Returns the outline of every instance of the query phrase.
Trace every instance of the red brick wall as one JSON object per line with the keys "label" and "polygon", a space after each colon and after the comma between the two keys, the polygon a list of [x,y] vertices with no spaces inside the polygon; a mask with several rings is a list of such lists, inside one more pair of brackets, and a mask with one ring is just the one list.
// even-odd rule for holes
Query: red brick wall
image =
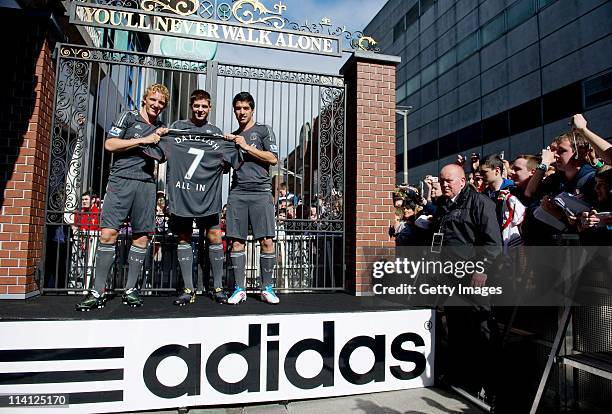
{"label": "red brick wall", "polygon": [[10,114],[10,121],[3,115],[0,124],[0,166],[2,173],[0,180],[3,189],[0,222],[0,298],[25,298],[37,293],[36,270],[40,262],[43,248],[45,203],[50,131],[51,127],[55,79],[55,72],[51,49],[44,37],[44,30],[30,30],[25,39],[18,40],[24,47],[15,47],[10,58],[16,62],[13,79],[5,84],[5,94],[9,101],[2,104],[2,112]]}
{"label": "red brick wall", "polygon": [[394,245],[388,235],[388,227],[394,216],[391,196],[395,182],[395,119],[395,70],[396,60],[374,60],[376,57],[361,58],[357,54],[345,64],[344,73],[348,84],[347,103],[347,183],[346,206],[346,256],[348,287],[359,295],[371,295],[371,262],[392,254]]}

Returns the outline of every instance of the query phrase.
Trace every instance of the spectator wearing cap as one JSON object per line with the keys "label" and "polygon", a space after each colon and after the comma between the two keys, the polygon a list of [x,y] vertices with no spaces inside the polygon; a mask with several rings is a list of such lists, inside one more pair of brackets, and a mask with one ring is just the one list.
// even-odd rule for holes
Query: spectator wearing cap
{"label": "spectator wearing cap", "polygon": [[400,231],[396,235],[396,244],[399,246],[422,246],[426,244],[427,238],[427,228],[421,225],[417,225],[417,220],[421,215],[424,208],[413,200],[407,200],[403,208],[403,225]]}

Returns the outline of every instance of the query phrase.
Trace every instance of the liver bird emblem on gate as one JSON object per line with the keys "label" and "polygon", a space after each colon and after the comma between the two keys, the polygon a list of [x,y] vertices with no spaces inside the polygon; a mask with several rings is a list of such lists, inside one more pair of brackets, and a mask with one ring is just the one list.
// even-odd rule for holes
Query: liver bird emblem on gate
{"label": "liver bird emblem on gate", "polygon": [[363,36],[358,39],[357,44],[357,45],[360,50],[366,51],[370,51],[377,43],[372,37],[368,36]]}

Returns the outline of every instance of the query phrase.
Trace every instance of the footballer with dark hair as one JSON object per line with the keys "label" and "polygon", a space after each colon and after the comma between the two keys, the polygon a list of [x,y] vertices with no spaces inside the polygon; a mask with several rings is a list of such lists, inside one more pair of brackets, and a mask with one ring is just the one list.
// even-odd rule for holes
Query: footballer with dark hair
{"label": "footballer with dark hair", "polygon": [[269,167],[278,164],[278,151],[274,134],[270,126],[258,123],[254,121],[255,101],[249,92],[240,92],[234,98],[232,103],[235,116],[239,124],[239,128],[231,134],[226,134],[224,138],[235,143],[236,147],[240,149],[244,162],[240,169],[234,171],[227,207],[227,227],[226,236],[232,239],[232,248],[231,257],[236,284],[234,292],[228,300],[228,304],[238,304],[246,300],[245,286],[246,282],[245,269],[246,262],[245,247],[250,223],[254,239],[258,240],[261,246],[260,267],[262,280],[261,297],[263,301],[272,304],[279,304],[279,299],[272,287],[273,270],[276,260],[273,238],[275,234],[275,211]]}
{"label": "footballer with dark hair", "polygon": [[180,120],[173,123],[169,132],[159,144],[167,161],[167,176],[166,180],[168,188],[170,219],[169,223],[171,231],[178,236],[177,254],[184,284],[183,293],[174,301],[174,305],[183,306],[194,302],[196,297],[193,282],[193,253],[191,244],[194,218],[199,229],[205,231],[209,247],[208,254],[213,281],[213,297],[219,303],[226,303],[227,299],[222,283],[224,254],[220,224],[220,215],[222,208],[222,175],[232,167],[237,170],[241,164],[239,151],[232,143],[225,140],[220,129],[208,122],[208,117],[212,107],[210,93],[199,89],[192,92],[190,97],[191,117],[185,120]]}

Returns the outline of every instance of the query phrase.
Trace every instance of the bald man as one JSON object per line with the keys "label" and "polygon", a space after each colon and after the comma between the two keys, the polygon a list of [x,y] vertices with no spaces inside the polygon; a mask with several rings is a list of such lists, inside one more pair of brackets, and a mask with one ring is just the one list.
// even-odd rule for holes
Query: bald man
{"label": "bald man", "polygon": [[[487,197],[473,190],[467,183],[463,168],[455,164],[449,164],[442,168],[439,175],[439,180],[442,192],[439,202],[439,210],[436,215],[434,230],[441,234],[439,247],[443,250],[445,246],[482,246],[486,259],[492,261],[501,251],[501,233],[496,217],[495,204]],[[482,286],[486,279],[477,278],[471,282],[477,286]],[[453,252],[458,249],[449,249]],[[466,249],[459,249],[463,252]]]}
{"label": "bald man", "polygon": [[[455,164],[448,164],[440,171],[439,180],[442,191],[432,229],[435,233],[432,242],[432,251],[439,251],[444,260],[459,261],[484,261],[485,272],[459,278],[449,275],[444,283],[448,285],[470,285],[475,287],[492,286],[493,263],[502,250],[502,238],[496,215],[495,203],[486,196],[475,191],[466,182],[466,178],[463,168]],[[477,392],[484,388],[490,404],[494,402],[500,386],[494,381],[494,369],[499,362],[498,330],[490,309],[476,306],[450,306],[446,305],[445,310],[447,323],[449,350],[449,382],[454,385],[458,385],[469,391]]]}

